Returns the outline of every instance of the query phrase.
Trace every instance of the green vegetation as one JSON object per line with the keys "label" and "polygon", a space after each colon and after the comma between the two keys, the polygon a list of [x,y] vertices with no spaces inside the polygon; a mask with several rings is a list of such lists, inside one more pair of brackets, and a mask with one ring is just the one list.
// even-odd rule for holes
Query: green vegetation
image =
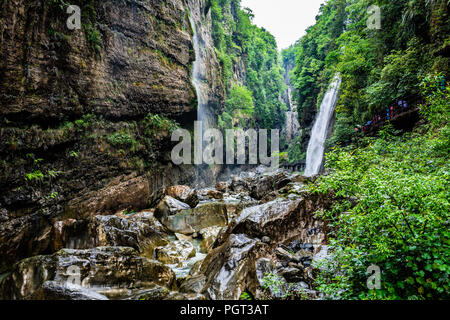
{"label": "green vegetation", "polygon": [[[101,34],[97,27],[97,13],[95,9],[95,0],[82,0],[70,2],[70,3],[64,0],[47,0],[46,4],[51,8],[56,19],[59,19],[62,11],[64,13],[63,17],[66,17],[66,8],[70,5],[78,5],[81,10],[81,15],[82,27],[91,50],[97,54],[99,54],[101,50],[102,40]],[[49,30],[49,35],[53,35],[56,41],[60,42],[69,47],[70,40],[70,36],[54,31],[52,27]],[[65,27],[65,20],[61,21]]]}
{"label": "green vegetation", "polygon": [[[209,5],[211,9],[213,28],[213,37],[216,50],[222,69],[222,78],[226,87],[227,98],[227,105],[221,119],[220,126],[228,128],[234,123],[246,124],[255,128],[263,128],[270,129],[281,128],[285,121],[284,116],[285,105],[280,101],[280,97],[285,88],[283,81],[283,73],[275,39],[269,32],[252,24],[253,14],[249,8],[241,9],[239,0],[209,0]],[[233,66],[239,67],[242,62],[245,66],[245,79],[236,79],[233,70]],[[239,98],[244,98],[245,104],[239,112],[235,103]],[[251,92],[254,108],[250,108],[249,97]]]}
{"label": "green vegetation", "polygon": [[277,297],[285,299],[286,298],[290,296],[290,291],[285,289],[288,285],[285,279],[282,277],[276,274],[272,273],[266,273],[263,279],[262,278],[263,288],[269,290],[270,290],[270,292],[273,297]]}
{"label": "green vegetation", "polygon": [[234,121],[236,119],[240,121],[240,126],[245,127],[248,121],[254,112],[254,107],[252,93],[244,86],[239,85],[235,85],[231,90],[227,98],[223,114],[219,118],[219,127],[223,128],[223,129],[236,127]]}
{"label": "green vegetation", "polygon": [[44,178],[44,177],[43,173],[39,170],[33,170],[35,171],[26,174],[25,176],[25,180],[30,182],[34,181],[38,181],[39,182],[43,180]]}
{"label": "green vegetation", "polygon": [[[419,127],[411,133],[395,136],[395,130],[389,125],[379,133],[379,138],[365,138],[360,147],[334,148],[327,156],[327,167],[332,173],[320,178],[312,188],[316,192],[333,193],[338,200],[330,210],[321,214],[332,226],[331,241],[332,255],[324,267],[317,283],[329,298],[352,299],[448,299],[450,295],[449,279],[450,243],[449,221],[450,203],[449,164],[448,157],[450,149],[449,104],[450,92],[448,88],[444,91],[433,86],[435,78],[429,75],[421,85],[428,94],[427,103],[422,109],[428,124]],[[381,268],[381,290],[367,290],[367,269],[371,264]]]}
{"label": "green vegetation", "polygon": [[[339,71],[342,77],[341,93],[337,108],[337,119],[334,133],[330,145],[347,143],[358,138],[353,128],[370,120],[375,113],[384,113],[387,107],[401,99],[416,100],[420,97],[420,79],[428,74],[449,70],[449,58],[440,56],[436,53],[448,43],[450,31],[448,1],[401,0],[397,1],[380,0],[375,2],[366,0],[331,0],[322,6],[315,25],[309,28],[306,35],[290,48],[282,53],[284,65],[295,62],[295,67],[291,74],[291,81],[295,87],[294,96],[299,106],[299,119],[302,127],[311,126],[317,109],[332,76]],[[367,21],[369,17],[367,11],[368,7],[374,4],[381,8],[381,29],[367,29]]]}
{"label": "green vegetation", "polygon": [[116,132],[109,136],[107,139],[110,144],[116,147],[130,147],[136,144],[136,142],[133,137],[130,133],[124,130],[120,130],[119,132]]}
{"label": "green vegetation", "polygon": [[162,136],[170,136],[174,130],[180,127],[175,121],[171,120],[164,116],[150,113],[146,115],[143,121],[144,132],[144,136],[152,139],[156,139]]}
{"label": "green vegetation", "polygon": [[[449,155],[450,151],[449,106],[450,90],[443,80],[448,80],[449,60],[443,49],[448,47],[450,30],[449,4],[447,0],[425,1],[419,0],[379,1],[359,0],[329,0],[321,8],[315,23],[298,42],[282,53],[284,67],[291,70],[290,76],[294,89],[294,98],[298,105],[299,121],[303,128],[311,127],[327,86],[334,74],[339,73],[343,78],[336,112],[336,121],[333,134],[327,143],[326,167],[330,174],[320,177],[311,187],[311,191],[335,195],[336,201],[330,210],[320,213],[321,217],[329,222],[331,229],[331,258],[324,262],[316,286],[330,299],[449,299],[449,258],[450,254],[449,223]],[[376,138],[364,137],[354,128],[367,122],[376,114],[384,115],[387,108],[400,100],[405,100],[419,108],[422,119],[412,132],[398,131],[389,122]],[[305,134],[288,149],[291,162],[305,157],[304,150],[309,134]],[[368,290],[367,271],[372,264],[381,268],[381,289]],[[369,5],[378,5],[381,10],[381,29],[371,29],[367,27]]]}
{"label": "green vegetation", "polygon": [[249,301],[253,300],[252,296],[248,293],[247,292],[243,292],[240,297],[240,300],[244,300]]}

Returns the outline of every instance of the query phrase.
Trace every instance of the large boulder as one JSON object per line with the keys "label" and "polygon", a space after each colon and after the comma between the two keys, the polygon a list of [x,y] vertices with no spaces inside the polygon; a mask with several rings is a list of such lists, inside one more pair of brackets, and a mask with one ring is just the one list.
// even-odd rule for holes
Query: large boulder
{"label": "large boulder", "polygon": [[[246,291],[258,298],[265,298],[265,292],[261,287],[265,274],[270,273],[277,277],[294,283],[309,282],[314,277],[313,268],[309,266],[314,256],[327,242],[327,225],[314,215],[316,211],[326,208],[331,203],[327,197],[315,194],[307,194],[297,200],[278,199],[268,203],[244,209],[238,217],[233,220],[225,231],[220,233],[211,251],[192,276],[203,274],[207,278],[201,292],[211,299],[239,299],[242,292]],[[296,250],[292,252],[288,244],[293,244]],[[280,265],[279,273],[274,269],[274,265]]]}
{"label": "large boulder", "polygon": [[286,172],[282,171],[274,174],[264,176],[258,179],[254,179],[251,186],[251,190],[250,195],[257,200],[261,200],[265,197],[272,192],[280,189],[284,187],[291,182],[290,178]]}
{"label": "large boulder", "polygon": [[85,250],[63,249],[52,255],[42,256],[36,256],[22,260],[15,265],[12,271],[0,284],[0,299],[26,299],[30,297],[38,290],[48,290],[42,287],[46,281],[55,281],[60,284],[73,283],[80,285],[85,288],[117,287],[144,286],[155,283],[170,288],[175,285],[175,275],[171,269],[158,262],[139,256],[135,249],[126,247],[101,247]]}
{"label": "large boulder", "polygon": [[215,300],[239,300],[242,293],[247,290],[254,290],[258,287],[255,269],[255,262],[260,256],[260,250],[265,251],[261,247],[263,244],[242,234],[236,235],[229,236],[229,240],[220,247],[215,249],[206,257],[201,266],[200,273],[206,276],[206,280],[202,292],[209,298]]}
{"label": "large boulder", "polygon": [[222,227],[209,227],[204,229],[203,229],[199,232],[202,238],[202,242],[200,246],[201,252],[206,253],[207,253],[212,249],[213,245],[222,229]]}
{"label": "large boulder", "polygon": [[169,241],[163,225],[149,212],[142,212],[129,217],[107,216],[96,216],[91,219],[89,226],[89,238],[92,242],[90,247],[111,246],[125,246],[134,248],[139,251],[142,256],[152,258],[155,247],[166,245]]}
{"label": "large boulder", "polygon": [[108,300],[107,297],[93,290],[88,289],[78,285],[70,283],[66,283],[62,284],[54,281],[45,281],[43,285],[30,296],[30,300]]}
{"label": "large boulder", "polygon": [[232,232],[236,234],[243,233],[251,237],[260,238],[267,236],[273,241],[281,243],[290,240],[300,240],[304,243],[315,243],[319,244],[326,241],[327,233],[327,226],[314,213],[328,204],[326,199],[319,195],[311,195],[294,201],[279,199],[257,206],[244,209],[240,215],[235,221]]}
{"label": "large boulder", "polygon": [[189,275],[183,282],[180,287],[180,292],[187,293],[195,293],[200,294],[202,291],[205,285],[206,281],[206,276],[202,274],[198,274],[200,275],[191,276]]}
{"label": "large boulder", "polygon": [[169,196],[187,204],[191,207],[193,208],[197,206],[199,202],[197,191],[192,189],[188,186],[178,185],[179,186],[174,186],[168,187],[166,192],[168,196]]}
{"label": "large boulder", "polygon": [[168,244],[164,247],[159,247],[155,249],[157,260],[165,264],[176,264],[188,260],[196,255],[196,251],[192,243],[188,241],[182,240],[178,240]]}
{"label": "large boulder", "polygon": [[244,179],[237,177],[233,177],[230,186],[231,191],[235,192],[236,193],[240,193],[249,192],[249,183]]}
{"label": "large boulder", "polygon": [[184,210],[174,215],[169,216],[162,220],[163,225],[173,232],[175,233],[190,234],[196,233],[205,228],[216,226],[225,226],[228,224],[228,220],[226,206],[224,203],[205,203],[207,204],[202,204],[193,209]]}
{"label": "large boulder", "polygon": [[224,193],[228,192],[229,187],[229,183],[227,182],[219,182],[215,185],[215,189],[220,192]]}
{"label": "large boulder", "polygon": [[155,213],[155,217],[159,219],[163,219],[167,218],[167,217],[175,214],[182,210],[190,209],[191,207],[187,204],[176,199],[170,196],[165,196],[159,203],[156,208]]}
{"label": "large boulder", "polygon": [[152,212],[148,212],[144,211],[130,216],[118,215],[112,215],[104,216],[100,215],[94,216],[86,220],[80,220],[68,219],[60,221],[56,221],[53,225],[52,231],[49,237],[51,244],[52,251],[57,251],[63,248],[76,249],[85,249],[104,246],[122,246],[135,248],[144,256],[153,257],[153,251],[155,247],[166,245],[169,241],[165,232],[164,226],[154,217]]}

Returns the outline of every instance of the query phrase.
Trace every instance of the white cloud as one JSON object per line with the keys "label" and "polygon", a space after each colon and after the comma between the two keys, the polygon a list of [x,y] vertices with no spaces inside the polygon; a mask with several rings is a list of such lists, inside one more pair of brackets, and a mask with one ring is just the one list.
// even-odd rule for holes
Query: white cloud
{"label": "white cloud", "polygon": [[315,18],[319,11],[321,3],[325,3],[327,0],[241,0],[241,6],[251,8],[255,16],[253,21],[258,27],[263,27],[276,37],[279,49],[285,49],[295,42],[304,35],[307,28],[315,24]]}

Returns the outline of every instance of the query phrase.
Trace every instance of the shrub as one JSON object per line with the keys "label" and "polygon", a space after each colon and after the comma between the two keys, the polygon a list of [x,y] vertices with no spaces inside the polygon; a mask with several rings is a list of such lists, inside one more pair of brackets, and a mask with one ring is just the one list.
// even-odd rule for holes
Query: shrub
{"label": "shrub", "polygon": [[[322,271],[316,285],[330,298],[357,299],[449,299],[450,223],[450,193],[448,152],[435,152],[437,136],[439,141],[446,133],[441,130],[437,132],[430,131],[424,136],[422,132],[406,134],[402,137],[394,137],[387,131],[382,131],[379,139],[371,139],[366,147],[358,148],[334,148],[327,156],[327,167],[331,171],[330,175],[321,177],[311,189],[315,192],[332,192],[338,200],[330,210],[321,213],[321,217],[327,220],[332,228],[331,236],[331,248],[333,252],[331,258],[322,264]],[[381,290],[367,291],[367,269],[371,264],[381,267]]]}

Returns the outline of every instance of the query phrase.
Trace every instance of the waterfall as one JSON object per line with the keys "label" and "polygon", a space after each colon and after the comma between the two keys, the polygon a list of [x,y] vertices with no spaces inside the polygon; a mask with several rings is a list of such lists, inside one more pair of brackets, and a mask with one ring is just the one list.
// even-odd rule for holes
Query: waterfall
{"label": "waterfall", "polygon": [[209,91],[210,90],[206,75],[207,71],[207,56],[205,40],[207,37],[206,31],[201,25],[197,25],[194,19],[194,15],[199,20],[201,20],[200,6],[199,4],[195,6],[192,6],[189,19],[190,19],[190,23],[194,33],[193,36],[193,40],[195,55],[195,60],[193,64],[192,83],[195,88],[198,100],[197,113],[197,120],[203,122],[203,129],[212,126],[212,118],[210,114],[210,110],[208,109]]}
{"label": "waterfall", "polygon": [[285,128],[284,126],[283,131],[286,138],[286,142],[289,144],[297,135],[300,130],[300,125],[298,119],[297,107],[293,103],[292,98],[292,90],[289,86],[285,93],[285,98],[284,100],[289,110],[285,112],[286,118]]}
{"label": "waterfall", "polygon": [[198,101],[197,110],[197,121],[202,121],[195,124],[195,131],[199,134],[195,137],[196,141],[195,153],[196,175],[194,184],[198,186],[203,186],[209,184],[215,184],[215,176],[219,166],[210,167],[201,163],[203,159],[203,148],[205,144],[203,137],[203,133],[216,126],[217,118],[215,111],[217,108],[218,102],[215,90],[217,83],[217,71],[220,68],[215,55],[211,28],[212,24],[210,14],[205,14],[204,8],[205,4],[205,0],[187,0],[189,19],[193,34],[192,38],[195,55],[195,59],[192,68],[192,83],[195,89]]}
{"label": "waterfall", "polygon": [[316,119],[311,133],[311,137],[308,145],[306,161],[306,167],[304,175],[307,176],[312,176],[319,173],[322,165],[324,154],[324,144],[327,138],[331,119],[333,115],[337,101],[339,89],[341,83],[341,79],[339,75],[336,75],[333,80],[324,97],[320,107],[320,111]]}

